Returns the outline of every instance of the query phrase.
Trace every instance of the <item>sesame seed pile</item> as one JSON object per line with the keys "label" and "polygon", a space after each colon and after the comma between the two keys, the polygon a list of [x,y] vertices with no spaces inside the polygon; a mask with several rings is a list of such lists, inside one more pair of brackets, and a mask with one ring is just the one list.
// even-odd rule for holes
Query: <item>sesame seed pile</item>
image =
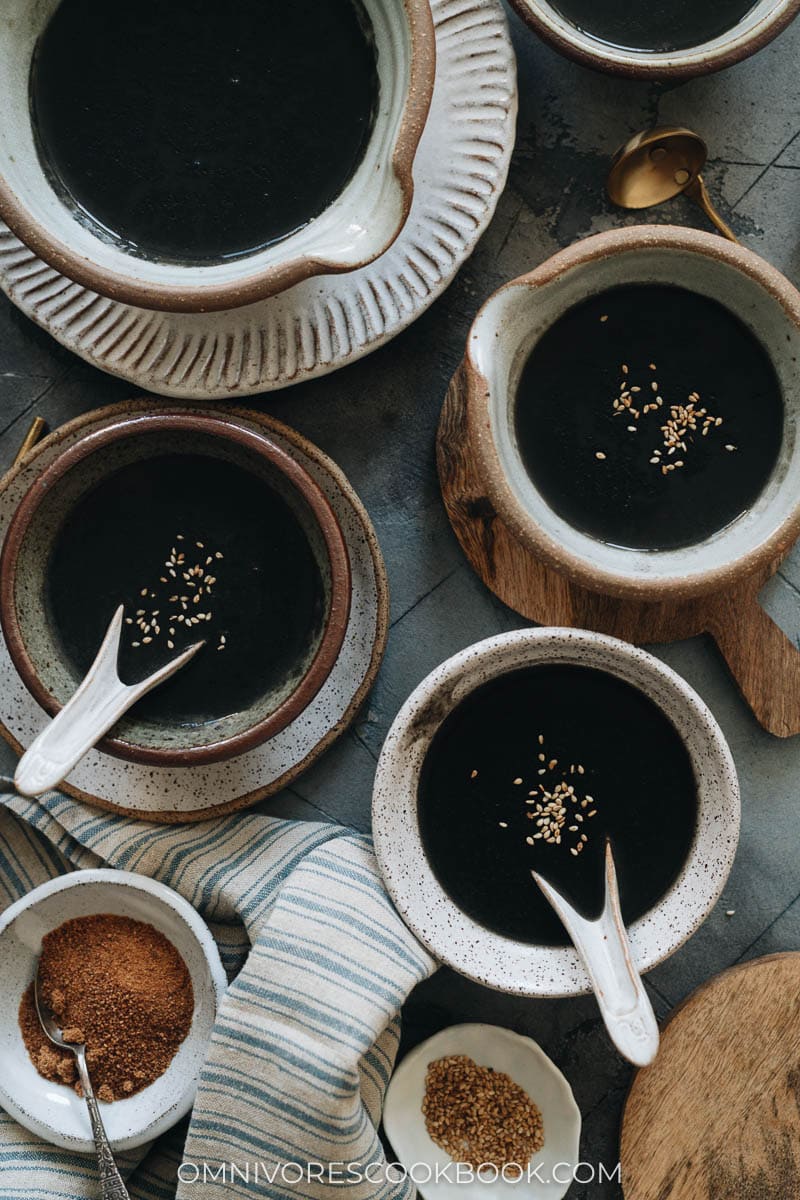
{"label": "sesame seed pile", "polygon": [[[540,840],[544,845],[559,846],[563,843],[568,845],[572,856],[577,858],[589,840],[587,821],[597,815],[596,801],[593,796],[582,791],[580,784],[586,770],[582,763],[559,764],[559,759],[548,755],[544,747],[545,736],[540,733],[537,739],[536,782],[530,779],[527,785],[523,776],[517,775],[511,782],[513,786],[525,789],[526,820],[534,822],[532,831],[525,836],[526,843],[533,848]],[[498,821],[500,829],[509,829],[508,820]],[[477,770],[472,770],[470,778],[474,780],[479,776]]]}
{"label": "sesame seed pile", "polygon": [[[212,597],[217,578],[213,572],[224,556],[220,550],[209,551],[203,542],[198,540],[188,550],[184,534],[178,533],[171,549],[163,564],[164,574],[160,575],[158,585],[141,589],[139,594],[140,604],[133,617],[125,617],[125,623],[137,631],[131,644],[135,649],[152,644],[163,636],[168,650],[175,650],[174,639],[181,626],[185,632],[212,619]],[[223,651],[226,646],[226,635],[220,634],[216,650]]]}
{"label": "sesame seed pile", "polygon": [[[644,388],[641,383],[633,383],[628,363],[620,364],[621,381],[618,394],[612,399],[613,415],[625,417],[627,433],[636,433],[642,428],[641,419],[652,413],[659,413],[661,441],[651,452],[648,462],[659,468],[663,476],[686,466],[685,456],[690,451],[696,433],[704,437],[723,424],[723,418],[712,414],[700,402],[701,396],[696,390],[689,393],[685,403],[670,404],[668,409],[669,415],[664,419],[664,402],[657,378],[651,378]],[[608,456],[605,451],[597,450],[594,457],[599,461],[606,461]],[[727,452],[735,452],[737,447],[729,442],[724,447]],[[647,366],[650,372],[657,372],[657,363],[651,362]]]}
{"label": "sesame seed pile", "polygon": [[474,1168],[485,1166],[525,1168],[531,1159],[545,1144],[541,1112],[525,1091],[508,1075],[477,1064],[467,1055],[453,1055],[436,1060],[428,1065],[422,1110],[428,1134],[434,1142],[445,1150],[455,1162],[470,1164]]}

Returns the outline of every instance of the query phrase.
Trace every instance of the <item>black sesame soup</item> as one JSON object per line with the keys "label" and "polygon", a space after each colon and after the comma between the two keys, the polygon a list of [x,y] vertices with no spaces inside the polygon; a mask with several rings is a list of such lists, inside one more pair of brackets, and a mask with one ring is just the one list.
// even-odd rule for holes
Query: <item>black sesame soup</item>
{"label": "black sesame soup", "polygon": [[711,0],[707,3],[696,0],[652,0],[648,3],[624,0],[552,0],[553,6],[566,20],[583,32],[605,43],[625,49],[649,52],[669,52],[701,45],[725,34],[741,21],[754,7],[753,0]]}
{"label": "black sesame soup", "polygon": [[124,466],[90,489],[69,514],[55,539],[46,572],[47,607],[67,659],[81,677],[92,663],[117,605],[125,603],[125,623],[119,659],[121,679],[136,683],[192,643],[204,639],[207,645],[179,672],[137,703],[137,717],[159,724],[196,725],[244,710],[301,672],[309,650],[319,635],[324,617],[324,589],[319,567],[301,522],[286,500],[265,480],[241,467],[201,453],[159,455]]}
{"label": "black sesame soup", "polygon": [[515,399],[516,442],[529,476],[549,506],[571,526],[605,543],[643,550],[670,550],[702,542],[744,514],[761,494],[777,463],[783,435],[784,413],[781,386],[765,348],[743,322],[717,301],[676,286],[635,284],[617,287],[579,303],[560,316],[540,338],[524,366]]}
{"label": "black sesame soup", "polygon": [[62,0],[37,44],[30,76],[30,99],[40,157],[55,186],[80,212],[134,253],[168,261],[197,263],[253,253],[285,237],[317,216],[340,194],[361,162],[379,100],[374,35],[359,0],[156,0]]}
{"label": "black sesame soup", "polygon": [[690,756],[672,723],[643,692],[603,670],[569,665],[543,665],[519,670],[479,687],[453,710],[435,735],[423,765],[418,792],[418,815],[424,848],[439,883],[459,908],[491,931],[528,943],[564,945],[568,940],[562,925],[532,878],[535,869],[590,919],[599,916],[604,898],[604,859],[606,839],[610,838],[616,864],[623,916],[629,924],[654,907],[675,881],[693,844],[697,813],[697,790]]}

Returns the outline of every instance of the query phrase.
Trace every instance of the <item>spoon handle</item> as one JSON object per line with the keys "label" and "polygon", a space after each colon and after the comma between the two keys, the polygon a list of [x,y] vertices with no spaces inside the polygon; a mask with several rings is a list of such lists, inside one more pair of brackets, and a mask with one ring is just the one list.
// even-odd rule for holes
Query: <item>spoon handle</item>
{"label": "spoon handle", "polygon": [[68,703],[34,740],[20,760],[15,773],[15,785],[22,795],[35,796],[56,787],[81,759],[136,701],[183,666],[204,643],[196,643],[150,676],[135,685],[125,685],[117,675],[117,660],[124,610],[121,605],[115,613],[96,658],[84,679]]}
{"label": "spoon handle", "polygon": [[84,1048],[75,1047],[75,1056],[81,1085],[88,1109],[96,1148],[102,1195],[102,1200],[130,1200],[129,1193],[117,1167],[106,1133],[87,1067]]}
{"label": "spoon handle", "polygon": [[701,174],[697,173],[684,189],[684,194],[697,204],[720,233],[729,240],[739,244],[739,239],[717,211],[712,202]]}
{"label": "spoon handle", "polygon": [[646,1066],[655,1059],[659,1044],[659,1030],[653,1009],[641,979],[633,963],[631,948],[621,914],[616,874],[611,846],[606,844],[606,894],[603,912],[597,920],[587,920],[572,907],[560,893],[538,875],[533,874],[541,890],[561,919],[588,973],[608,1033],[622,1055],[637,1066]]}

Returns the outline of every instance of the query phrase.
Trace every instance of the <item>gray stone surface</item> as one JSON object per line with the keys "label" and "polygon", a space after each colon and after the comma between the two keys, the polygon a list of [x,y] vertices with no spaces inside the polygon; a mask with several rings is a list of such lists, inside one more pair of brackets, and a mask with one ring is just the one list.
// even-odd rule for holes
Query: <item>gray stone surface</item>
{"label": "gray stone surface", "polygon": [[[712,153],[706,177],[724,215],[746,243],[800,283],[800,21],[755,58],[722,74],[677,86],[631,83],[596,75],[558,57],[511,17],[520,70],[519,136],[508,186],[489,231],[444,298],[394,343],[342,373],[252,402],[302,430],[340,463],[365,501],[386,554],[392,591],[392,626],[386,662],[357,723],[333,749],[288,791],[265,806],[271,812],[345,822],[367,830],[374,763],[387,727],[411,688],[443,658],[472,641],[523,623],[484,589],[466,566],[441,507],[434,468],[433,438],[447,380],[460,358],[468,326],[478,306],[501,282],[526,270],[577,237],[636,220],[609,208],[602,189],[609,156],[626,136],[657,121],[691,125],[705,135]],[[800,875],[796,852],[800,739],[778,741],[762,731],[738,697],[712,644],[696,639],[655,650],[694,685],[716,713],[733,748],[743,787],[742,845],[724,897],[701,931],[668,962],[650,974],[648,984],[660,1017],[711,973],[752,955],[800,947]],[[407,1007],[406,1045],[452,1022],[485,1019],[534,1035],[569,1077],[584,1115],[583,1159],[616,1164],[619,1119],[631,1073],[610,1048],[590,998],[534,1002],[498,995],[443,970],[415,993]],[[41,411],[52,427],[92,407],[126,398],[132,389],[75,360],[4,302],[0,304],[0,468],[7,467],[33,413]],[[765,594],[764,603],[794,640],[800,631],[800,551],[794,553]],[[674,201],[651,219],[703,226],[703,218],[688,202]],[[610,1200],[622,1194],[616,1184],[573,1185],[569,1200]],[[13,755],[2,749],[0,771],[11,768]]]}

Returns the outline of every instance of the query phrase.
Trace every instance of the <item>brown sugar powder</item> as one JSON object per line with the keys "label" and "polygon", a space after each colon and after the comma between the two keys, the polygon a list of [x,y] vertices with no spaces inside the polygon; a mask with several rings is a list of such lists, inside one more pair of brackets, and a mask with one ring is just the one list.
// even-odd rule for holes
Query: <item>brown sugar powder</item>
{"label": "brown sugar powder", "polygon": [[[85,1041],[87,1063],[97,1095],[106,1102],[127,1097],[149,1085],[165,1071],[190,1028],[194,1006],[191,978],[183,958],[166,937],[150,925],[123,916],[100,914],[69,920],[44,937],[39,970],[41,995],[52,1009],[67,1041]],[[40,1074],[50,1080],[78,1087],[74,1056],[50,1043],[38,1021],[32,983],[23,995],[19,1011],[19,1023],[28,1053]]]}

